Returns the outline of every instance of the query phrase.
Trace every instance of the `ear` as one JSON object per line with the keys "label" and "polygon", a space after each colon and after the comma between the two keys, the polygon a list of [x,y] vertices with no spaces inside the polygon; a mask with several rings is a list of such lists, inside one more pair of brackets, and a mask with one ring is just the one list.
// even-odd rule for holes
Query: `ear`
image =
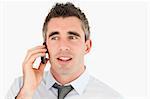
{"label": "ear", "polygon": [[85,44],[85,54],[89,53],[91,49],[92,45],[92,41],[90,39],[86,41]]}

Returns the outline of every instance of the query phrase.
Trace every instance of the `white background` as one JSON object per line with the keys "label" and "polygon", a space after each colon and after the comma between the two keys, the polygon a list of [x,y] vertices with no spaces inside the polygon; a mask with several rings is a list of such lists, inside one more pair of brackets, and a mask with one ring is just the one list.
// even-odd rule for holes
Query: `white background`
{"label": "white background", "polygon": [[[86,56],[85,63],[89,69],[90,73],[100,80],[104,82],[119,92],[127,99],[150,99],[150,69],[149,65],[150,45],[150,8],[150,3],[146,2],[126,2],[110,1],[106,2],[93,0],[95,1],[83,1],[73,2],[76,6],[80,7],[87,16],[90,24],[91,30],[91,37],[93,44],[91,52]],[[33,47],[42,43],[42,26],[45,18],[50,8],[56,3],[52,2],[43,2],[35,1],[17,2],[19,1],[7,2],[0,2],[1,11],[0,9],[0,72],[0,95],[1,99],[4,97],[10,86],[15,78],[22,75],[22,69],[21,65],[24,58],[26,54],[27,49]],[[48,70],[49,66],[45,69]]]}

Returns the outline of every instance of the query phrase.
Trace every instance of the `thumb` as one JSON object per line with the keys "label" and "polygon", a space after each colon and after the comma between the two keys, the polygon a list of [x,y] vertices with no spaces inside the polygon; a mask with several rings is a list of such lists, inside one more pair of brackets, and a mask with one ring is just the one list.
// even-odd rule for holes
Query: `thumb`
{"label": "thumb", "polygon": [[46,58],[46,63],[44,65],[41,61],[39,68],[37,69],[43,72],[45,67],[46,67],[46,65],[49,59]]}

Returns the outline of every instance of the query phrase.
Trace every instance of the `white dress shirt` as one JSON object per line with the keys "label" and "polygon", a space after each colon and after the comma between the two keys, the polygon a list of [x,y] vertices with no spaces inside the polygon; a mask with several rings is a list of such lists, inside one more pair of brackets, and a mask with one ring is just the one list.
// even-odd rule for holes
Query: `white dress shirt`
{"label": "white dress shirt", "polygon": [[[87,70],[85,70],[83,74],[78,78],[70,83],[73,87],[74,88],[70,93],[69,92],[65,98],[66,99],[123,99],[121,95],[117,92],[111,88],[107,85],[101,82],[95,78],[90,75],[89,74]],[[57,95],[58,95],[57,91],[58,90],[52,87],[55,82],[59,84],[54,78],[50,72],[51,71],[45,71],[44,74],[43,79],[35,92],[33,96],[33,99],[57,99]],[[19,92],[19,91],[23,84],[23,79],[24,78],[20,77],[16,79],[15,80],[7,94],[5,98],[6,99],[15,99],[15,98]],[[66,85],[68,85],[67,83]]]}

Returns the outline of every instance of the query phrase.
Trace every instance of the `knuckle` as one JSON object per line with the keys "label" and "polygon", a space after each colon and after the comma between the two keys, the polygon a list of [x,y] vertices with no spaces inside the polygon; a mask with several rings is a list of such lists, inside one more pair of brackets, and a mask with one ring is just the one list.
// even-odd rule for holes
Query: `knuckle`
{"label": "knuckle", "polygon": [[28,54],[32,51],[31,50],[32,49],[27,50],[27,54]]}
{"label": "knuckle", "polygon": [[26,64],[26,63],[25,60],[22,64],[23,68]]}

